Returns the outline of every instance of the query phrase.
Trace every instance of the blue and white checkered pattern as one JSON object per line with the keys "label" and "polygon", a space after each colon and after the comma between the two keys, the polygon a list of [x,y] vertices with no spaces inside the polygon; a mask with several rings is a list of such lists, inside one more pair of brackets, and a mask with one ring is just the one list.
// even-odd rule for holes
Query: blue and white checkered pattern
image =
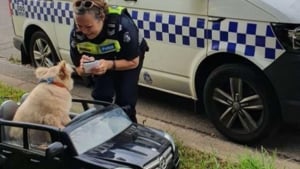
{"label": "blue and white checkered pattern", "polygon": [[282,54],[284,50],[277,40],[274,34],[270,25],[266,23],[254,23],[244,21],[230,20],[225,20],[221,22],[214,22],[216,23],[211,22],[208,24],[208,28],[206,32],[206,37],[209,41],[210,47],[213,50],[218,51],[223,49],[227,52],[232,53],[241,53],[246,56],[255,57],[257,53],[262,54],[267,59],[274,59],[278,56]]}
{"label": "blue and white checkered pattern", "polygon": [[[230,20],[226,19],[220,22],[210,22],[206,25],[206,19],[201,17],[177,14],[172,14],[156,11],[150,11],[129,9],[133,19],[140,30],[142,35],[146,38],[155,41],[160,41],[177,45],[183,45],[194,48],[204,48],[208,47],[208,51],[225,52],[234,53],[249,57],[263,57],[263,59],[267,59],[274,60],[284,52],[284,50],[277,40],[269,24],[261,22],[251,22],[236,20]],[[71,3],[62,1],[60,2],[53,1],[19,0],[12,0],[13,15],[22,15],[29,18],[69,25],[73,24],[73,16]]]}
{"label": "blue and white checkered pattern", "polygon": [[261,57],[262,53],[266,59],[274,59],[281,55],[284,51],[284,50],[277,40],[270,25],[266,23],[259,23],[234,20],[224,20],[220,22],[208,22],[207,28],[205,30],[205,19],[194,16],[178,15],[159,12],[151,12],[139,10],[131,10],[132,17],[143,34],[144,32],[144,37],[156,41],[161,41],[200,48],[205,48],[205,41],[208,40],[208,50],[242,54],[243,56],[256,57]]}
{"label": "blue and white checkered pattern", "polygon": [[34,0],[12,0],[12,3],[13,15],[22,16],[43,21],[63,24],[70,25],[73,23],[73,14],[71,4],[66,2],[43,1]]}
{"label": "blue and white checkered pattern", "polygon": [[143,33],[145,38],[177,44],[203,48],[205,47],[204,38],[205,28],[204,30],[205,23],[205,19],[186,16],[182,15],[178,15],[165,13],[160,12],[160,13],[146,11],[136,10],[131,10],[131,14],[141,32]]}

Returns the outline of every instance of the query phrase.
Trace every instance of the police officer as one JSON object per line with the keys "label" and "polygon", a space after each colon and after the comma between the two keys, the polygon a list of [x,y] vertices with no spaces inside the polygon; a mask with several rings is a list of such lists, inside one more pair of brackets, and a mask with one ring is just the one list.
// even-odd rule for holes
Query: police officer
{"label": "police officer", "polygon": [[96,66],[93,67],[89,73],[93,78],[94,83],[93,87],[92,96],[95,100],[99,100],[113,102],[113,98],[115,97],[115,103],[119,105],[128,107],[126,113],[133,122],[137,122],[135,108],[137,100],[138,81],[139,75],[143,62],[145,51],[148,51],[148,47],[145,40],[139,35],[138,30],[132,19],[125,8],[117,6],[108,6],[105,0],[75,0],[73,3],[74,18],[75,22],[74,27],[70,35],[70,53],[73,63],[76,67],[76,70],[79,75],[83,76],[87,73],[84,67],[87,61],[88,62],[96,60]]}

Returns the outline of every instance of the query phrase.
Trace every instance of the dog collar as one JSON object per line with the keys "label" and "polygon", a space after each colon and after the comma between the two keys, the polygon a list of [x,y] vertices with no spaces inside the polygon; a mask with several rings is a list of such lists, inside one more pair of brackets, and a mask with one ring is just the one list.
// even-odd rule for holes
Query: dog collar
{"label": "dog collar", "polygon": [[39,83],[43,83],[52,84],[60,87],[68,89],[67,88],[63,83],[62,83],[54,81],[54,78],[52,77],[50,77],[46,79],[41,79],[40,78]]}

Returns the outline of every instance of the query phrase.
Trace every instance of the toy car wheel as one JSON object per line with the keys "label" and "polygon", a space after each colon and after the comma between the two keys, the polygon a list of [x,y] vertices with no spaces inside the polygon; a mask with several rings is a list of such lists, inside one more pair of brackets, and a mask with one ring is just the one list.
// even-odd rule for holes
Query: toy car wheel
{"label": "toy car wheel", "polygon": [[33,66],[36,67],[42,67],[40,66],[46,67],[50,67],[56,65],[60,60],[57,55],[53,46],[50,40],[45,33],[41,31],[38,31],[34,33],[33,34],[30,41],[29,52]]}
{"label": "toy car wheel", "polygon": [[231,140],[241,143],[253,143],[261,139],[273,130],[276,124],[278,127],[279,117],[279,112],[278,102],[268,82],[261,72],[246,65],[229,64],[227,65],[223,65],[215,69],[209,76],[204,88],[204,101],[205,109],[209,116],[212,122],[220,132]]}

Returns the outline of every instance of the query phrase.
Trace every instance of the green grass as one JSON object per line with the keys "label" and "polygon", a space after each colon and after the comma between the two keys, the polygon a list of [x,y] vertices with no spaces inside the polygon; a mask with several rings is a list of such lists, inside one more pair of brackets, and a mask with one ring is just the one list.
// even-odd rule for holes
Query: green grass
{"label": "green grass", "polygon": [[18,89],[12,87],[0,82],[0,103],[1,103],[5,100],[9,100],[7,99],[18,101],[25,92],[25,91]]}
{"label": "green grass", "polygon": [[233,163],[231,164],[220,159],[215,155],[214,154],[204,153],[188,147],[184,146],[180,143],[177,143],[177,144],[179,151],[180,158],[181,164],[180,168],[183,169],[226,169],[224,168],[230,165],[234,165]]}
{"label": "green grass", "polygon": [[254,156],[252,156],[248,154],[240,156],[239,163],[239,169],[273,169],[277,168],[275,166],[276,152],[271,153],[271,154],[267,152],[263,147],[260,152]]}
{"label": "green grass", "polygon": [[178,146],[181,163],[180,169],[276,169],[275,165],[276,153],[274,153],[270,155],[266,150],[262,148],[260,152],[255,153],[255,155],[252,153],[240,155],[237,160],[239,162],[233,162],[227,161],[223,159],[218,158],[216,154],[212,153],[204,153],[202,152],[183,145],[183,144],[177,141],[176,145]]}
{"label": "green grass", "polygon": [[[179,169],[275,169],[275,165],[276,153],[270,154],[262,148],[260,152],[256,153],[256,155],[250,154],[245,154],[240,156],[235,163],[218,158],[216,154],[212,153],[210,154],[195,150],[183,145],[183,143],[177,140],[175,135],[173,136],[176,140],[176,142],[179,152],[181,164]],[[17,101],[19,101],[20,98],[25,92],[22,90],[11,87],[0,82],[0,105],[4,100],[11,99]]]}

